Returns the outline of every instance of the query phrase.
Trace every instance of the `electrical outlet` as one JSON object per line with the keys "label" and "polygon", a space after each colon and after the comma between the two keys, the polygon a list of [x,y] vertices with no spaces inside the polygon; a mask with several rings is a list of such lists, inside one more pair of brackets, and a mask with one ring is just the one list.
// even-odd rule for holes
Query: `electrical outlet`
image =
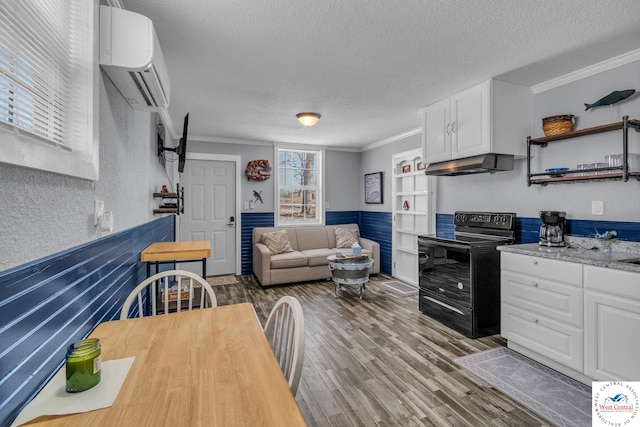
{"label": "electrical outlet", "polygon": [[98,227],[99,221],[99,219],[103,216],[105,209],[103,200],[95,200],[94,209],[94,225]]}
{"label": "electrical outlet", "polygon": [[592,215],[604,215],[604,202],[602,201],[592,201]]}

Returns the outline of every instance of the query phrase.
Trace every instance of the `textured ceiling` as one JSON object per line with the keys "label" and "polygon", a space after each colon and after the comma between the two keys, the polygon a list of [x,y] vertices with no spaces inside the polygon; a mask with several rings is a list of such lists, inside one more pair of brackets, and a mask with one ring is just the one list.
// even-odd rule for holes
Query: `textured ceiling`
{"label": "textured ceiling", "polygon": [[[154,22],[171,79],[170,128],[175,137],[181,130],[182,117],[190,111],[189,138],[215,141],[251,140],[311,144],[358,149],[421,127],[420,109],[455,92],[492,77],[531,86],[612,57],[640,48],[640,0],[492,0],[476,1],[454,0],[259,0],[123,0],[124,8],[146,15]],[[323,115],[316,127],[304,128],[295,119],[296,112],[315,111]]]}

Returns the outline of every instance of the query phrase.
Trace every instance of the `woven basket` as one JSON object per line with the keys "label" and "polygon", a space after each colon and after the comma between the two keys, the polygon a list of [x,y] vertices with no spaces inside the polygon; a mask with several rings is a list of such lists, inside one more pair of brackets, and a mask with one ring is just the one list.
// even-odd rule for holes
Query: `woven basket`
{"label": "woven basket", "polygon": [[542,126],[545,136],[551,136],[563,134],[569,132],[573,131],[573,121],[574,115],[569,114],[565,115],[559,115],[547,117],[542,119]]}

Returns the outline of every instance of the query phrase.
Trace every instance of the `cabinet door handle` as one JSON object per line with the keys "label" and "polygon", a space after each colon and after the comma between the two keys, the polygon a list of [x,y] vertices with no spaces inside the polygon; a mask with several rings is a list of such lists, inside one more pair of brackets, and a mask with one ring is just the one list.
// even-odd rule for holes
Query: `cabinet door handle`
{"label": "cabinet door handle", "polygon": [[451,134],[451,123],[448,123],[446,129],[446,134],[449,135]]}
{"label": "cabinet door handle", "polygon": [[534,318],[532,319],[534,323],[538,323],[538,319],[536,318]]}
{"label": "cabinet door handle", "polygon": [[456,132],[456,122],[454,122],[456,121],[452,122],[451,127],[451,132],[454,133]]}
{"label": "cabinet door handle", "polygon": [[538,263],[538,261],[536,260],[532,260],[532,264],[537,265]]}
{"label": "cabinet door handle", "polygon": [[532,283],[533,287],[538,287],[538,283],[536,282],[534,282]]}

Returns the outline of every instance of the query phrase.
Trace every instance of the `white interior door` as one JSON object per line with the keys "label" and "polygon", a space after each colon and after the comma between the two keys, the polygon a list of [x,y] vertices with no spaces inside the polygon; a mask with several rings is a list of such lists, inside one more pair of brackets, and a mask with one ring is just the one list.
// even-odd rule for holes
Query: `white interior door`
{"label": "white interior door", "polygon": [[[237,246],[236,233],[237,229],[236,196],[236,161],[188,159],[184,171],[180,177],[180,183],[184,188],[185,205],[184,214],[180,216],[180,226],[179,235],[181,241],[198,240],[209,240],[211,244],[211,255],[207,261],[207,275],[235,274],[237,269]],[[184,263],[179,267],[201,274],[201,266],[196,263]]]}

